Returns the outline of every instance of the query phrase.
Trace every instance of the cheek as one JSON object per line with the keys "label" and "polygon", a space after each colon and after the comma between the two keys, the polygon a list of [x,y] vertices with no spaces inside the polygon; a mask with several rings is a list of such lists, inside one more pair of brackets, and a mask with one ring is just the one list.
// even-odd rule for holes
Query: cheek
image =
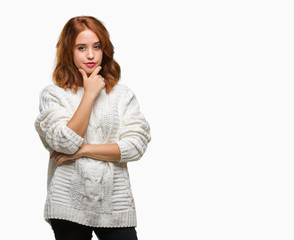
{"label": "cheek", "polygon": [[98,55],[98,60],[99,58],[102,63],[103,56],[103,52],[101,51]]}
{"label": "cheek", "polygon": [[75,65],[78,66],[80,62],[80,58],[81,59],[79,54],[75,53],[73,55],[73,60]]}
{"label": "cheek", "polygon": [[77,68],[80,64],[80,60],[78,56],[74,55],[73,58],[74,63],[76,66]]}

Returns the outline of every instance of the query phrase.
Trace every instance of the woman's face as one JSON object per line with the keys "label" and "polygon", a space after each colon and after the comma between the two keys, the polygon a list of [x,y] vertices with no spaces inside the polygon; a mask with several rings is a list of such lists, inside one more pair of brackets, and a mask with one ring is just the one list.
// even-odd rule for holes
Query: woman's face
{"label": "woman's face", "polygon": [[83,69],[89,76],[97,67],[98,66],[100,66],[102,62],[103,53],[101,49],[101,45],[99,39],[96,34],[92,31],[88,29],[85,30],[79,33],[75,41],[75,44],[73,52],[73,58],[75,66],[79,69]]}

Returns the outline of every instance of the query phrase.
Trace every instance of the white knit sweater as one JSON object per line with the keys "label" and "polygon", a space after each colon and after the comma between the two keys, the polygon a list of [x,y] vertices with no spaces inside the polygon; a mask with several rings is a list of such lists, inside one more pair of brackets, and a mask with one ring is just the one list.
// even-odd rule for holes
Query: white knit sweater
{"label": "white knit sweater", "polygon": [[63,219],[94,227],[122,227],[137,226],[136,213],[127,166],[127,162],[139,160],[144,153],[151,138],[149,125],[139,109],[139,105],[133,92],[125,85],[117,84],[108,95],[104,88],[95,101],[85,136],[82,138],[66,125],[76,111],[84,93],[84,89],[80,87],[76,94],[71,90],[65,90],[53,84],[45,87],[40,94],[40,103],[39,107],[40,113],[35,122],[35,127],[41,139],[43,144],[50,154],[54,151],[70,154],[74,153],[85,143],[94,144],[117,143],[120,149],[121,157],[120,162],[106,162],[83,157],[71,163],[56,167],[54,160],[49,160],[48,173],[48,188],[44,214],[46,220],[53,218]]}

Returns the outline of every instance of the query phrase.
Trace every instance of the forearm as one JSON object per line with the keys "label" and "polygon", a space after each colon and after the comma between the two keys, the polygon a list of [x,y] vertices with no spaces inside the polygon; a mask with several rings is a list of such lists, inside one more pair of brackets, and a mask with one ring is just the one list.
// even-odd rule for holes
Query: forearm
{"label": "forearm", "polygon": [[76,111],[72,117],[67,124],[67,126],[80,136],[83,137],[85,135],[88,125],[92,110],[93,105],[95,100],[95,98],[89,95],[85,94],[84,95]]}
{"label": "forearm", "polygon": [[80,154],[84,157],[87,157],[92,158],[97,160],[106,161],[113,161],[117,162],[120,161],[120,150],[117,144],[115,143],[112,143],[108,144],[86,144],[82,146],[80,150]]}

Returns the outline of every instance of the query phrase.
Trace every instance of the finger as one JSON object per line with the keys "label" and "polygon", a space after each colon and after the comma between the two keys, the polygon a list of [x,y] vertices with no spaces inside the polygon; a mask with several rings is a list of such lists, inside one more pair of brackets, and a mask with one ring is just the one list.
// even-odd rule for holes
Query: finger
{"label": "finger", "polygon": [[56,164],[58,166],[59,166],[63,163],[61,161],[57,161]]}
{"label": "finger", "polygon": [[79,71],[82,75],[84,81],[87,80],[87,76],[86,72],[82,69],[79,69]]}
{"label": "finger", "polygon": [[56,161],[56,165],[59,166],[63,163],[64,159],[62,159],[62,155],[61,157],[60,155]]}
{"label": "finger", "polygon": [[97,75],[102,68],[101,66],[98,66],[93,72],[91,75],[92,76],[93,75]]}
{"label": "finger", "polygon": [[56,163],[61,157],[61,155],[56,155],[55,158]]}
{"label": "finger", "polygon": [[56,163],[58,167],[59,166],[65,164],[70,163],[71,160],[68,159],[64,157],[60,158]]}
{"label": "finger", "polygon": [[56,157],[56,161],[60,160],[62,157],[62,161],[65,161],[71,159],[71,155],[66,154],[62,153],[58,154]]}

